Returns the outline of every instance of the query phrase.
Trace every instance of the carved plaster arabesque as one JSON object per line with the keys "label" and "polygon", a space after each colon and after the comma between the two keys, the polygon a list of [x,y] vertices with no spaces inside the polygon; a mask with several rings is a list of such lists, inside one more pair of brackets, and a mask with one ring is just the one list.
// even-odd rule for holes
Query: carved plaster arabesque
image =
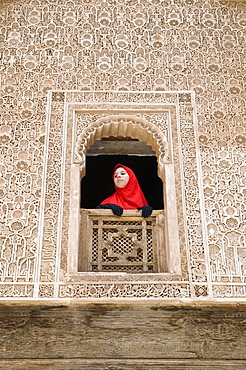
{"label": "carved plaster arabesque", "polygon": [[[243,296],[238,291],[245,283],[246,266],[245,241],[241,241],[239,260],[231,254],[223,240],[223,236],[235,229],[245,236],[245,221],[243,217],[246,192],[245,175],[245,150],[246,136],[244,118],[243,80],[244,76],[243,58],[245,22],[245,3],[212,0],[167,3],[164,9],[162,0],[138,4],[138,12],[135,3],[119,1],[109,5],[107,15],[100,12],[101,2],[94,0],[92,6],[85,1],[71,2],[69,12],[67,2],[60,2],[58,7],[52,2],[36,2],[4,1],[1,10],[1,17],[3,45],[2,72],[2,103],[3,114],[0,139],[4,149],[1,172],[4,180],[0,190],[3,202],[1,225],[1,242],[10,237],[12,220],[19,222],[19,213],[10,208],[17,206],[25,211],[29,206],[34,207],[27,215],[21,228],[14,232],[25,239],[24,258],[33,262],[29,264],[29,272],[25,276],[25,268],[16,274],[14,265],[8,278],[5,270],[12,259],[9,255],[4,263],[1,278],[6,287],[3,297],[17,297],[23,294],[22,287],[18,290],[18,282],[13,281],[14,276],[27,285],[34,280],[38,285],[40,266],[39,250],[36,246],[37,235],[41,232],[42,224],[37,224],[40,211],[39,201],[42,188],[40,179],[44,163],[43,150],[46,99],[47,91],[53,89],[63,89],[58,94],[65,95],[64,90],[121,90],[121,95],[114,95],[115,100],[127,101],[129,90],[159,91],[192,89],[196,94],[201,157],[203,168],[203,179],[206,217],[207,221],[210,265],[206,273],[200,263],[204,258],[201,243],[196,243],[195,232],[188,237],[193,247],[190,251],[194,281],[203,281],[206,274],[211,273],[216,298],[224,299],[224,295],[232,299]],[[50,238],[50,247],[45,244],[44,262],[41,269],[41,277],[47,284],[57,279],[54,275],[55,246],[52,232],[45,237]],[[196,212],[199,216],[199,209],[191,210],[195,203],[189,202],[189,217],[187,224],[196,230]],[[90,101],[90,95],[76,92],[65,93],[75,97],[69,101]],[[111,100],[112,92],[104,99],[102,92],[97,100]],[[182,269],[187,272],[186,259],[182,257]],[[8,198],[10,193],[19,195],[13,201]],[[185,239],[184,232],[179,228],[180,240]],[[223,147],[227,157],[222,159],[220,153]],[[227,197],[226,189],[230,189],[231,205]],[[141,101],[139,94],[135,94],[134,102]],[[10,210],[4,218],[6,202]],[[54,213],[58,212],[56,205],[51,201]],[[157,95],[148,96],[153,100],[160,99]],[[55,216],[50,226],[56,228]],[[57,179],[55,170],[51,174],[51,178]],[[183,212],[178,212],[180,220],[184,217]],[[103,60],[106,49],[108,59]],[[61,262],[65,265],[65,252]],[[143,47],[137,46],[140,38]],[[189,146],[189,134],[185,145]],[[190,171],[188,175],[192,178],[194,172]],[[57,160],[60,154],[55,150]],[[65,227],[62,234],[66,238]],[[59,136],[54,139],[50,138],[53,143]],[[67,216],[65,211],[63,222]]]}

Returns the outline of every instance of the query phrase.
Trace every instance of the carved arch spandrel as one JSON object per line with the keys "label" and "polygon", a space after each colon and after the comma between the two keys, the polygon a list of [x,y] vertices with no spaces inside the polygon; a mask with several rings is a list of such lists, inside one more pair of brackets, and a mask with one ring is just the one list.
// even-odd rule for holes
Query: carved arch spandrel
{"label": "carved arch spandrel", "polygon": [[160,130],[160,129],[142,118],[132,115],[127,115],[121,114],[119,115],[111,115],[98,119],[95,123],[84,129],[76,141],[74,153],[74,163],[80,164],[81,168],[81,175],[84,176],[85,157],[88,149],[95,141],[100,140],[104,137],[116,136],[129,137],[146,142],[146,144],[151,146],[156,153],[158,161],[158,165],[159,177],[160,175],[160,169],[163,169],[165,163],[170,163],[171,159],[170,146],[166,137]]}

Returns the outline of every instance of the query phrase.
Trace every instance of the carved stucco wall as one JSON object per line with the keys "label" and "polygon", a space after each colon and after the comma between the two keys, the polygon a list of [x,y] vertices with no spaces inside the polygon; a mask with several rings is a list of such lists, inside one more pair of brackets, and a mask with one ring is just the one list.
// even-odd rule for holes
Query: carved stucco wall
{"label": "carved stucco wall", "polygon": [[[141,104],[174,104],[183,131],[180,146],[173,146],[178,159],[180,147],[186,148],[182,165],[186,166],[187,179],[184,183],[183,192],[189,192],[189,201],[185,208],[189,226],[183,236],[186,253],[182,261],[183,271],[183,283],[157,284],[140,287],[138,296],[162,297],[171,298],[217,298],[240,299],[245,297],[246,249],[245,240],[245,211],[246,179],[245,152],[246,138],[244,116],[244,68],[243,51],[246,23],[244,2],[199,1],[193,0],[168,2],[159,0],[145,1],[60,1],[1,1],[1,125],[0,130],[1,152],[1,209],[0,218],[1,266],[1,297],[96,297],[116,295],[111,285],[81,283],[70,287],[71,294],[57,285],[66,281],[66,241],[61,240],[62,223],[57,226],[55,214],[67,209],[69,190],[66,186],[67,178],[62,178],[66,193],[59,192],[61,181],[61,149],[71,133],[64,131],[65,119],[68,107],[64,102],[75,104],[122,101]],[[188,181],[188,174],[198,153],[202,164],[202,183],[199,191],[197,169]],[[84,90],[122,91],[120,95],[79,93]],[[136,296],[136,286],[128,284],[129,297]],[[198,127],[200,148],[195,148],[195,132]],[[141,90],[149,93],[132,95],[122,92]],[[61,253],[57,254],[56,245],[62,245]],[[64,225],[68,216],[65,211],[62,221]],[[59,92],[48,95],[48,90],[59,90]],[[177,189],[182,193],[181,184],[177,180]],[[198,229],[203,236],[196,240]],[[189,91],[196,94],[191,100]],[[78,90],[73,93],[67,90]]]}

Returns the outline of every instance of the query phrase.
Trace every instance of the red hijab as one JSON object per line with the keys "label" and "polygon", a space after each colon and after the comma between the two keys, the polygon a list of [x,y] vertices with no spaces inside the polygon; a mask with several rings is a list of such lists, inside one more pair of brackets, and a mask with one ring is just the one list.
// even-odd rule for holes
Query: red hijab
{"label": "red hijab", "polygon": [[113,177],[114,179],[114,174],[117,168],[121,167],[125,169],[129,176],[129,180],[127,184],[124,188],[119,188],[115,187],[116,192],[111,196],[105,199],[100,205],[109,204],[114,204],[119,206],[125,209],[135,209],[144,206],[148,206],[148,204],[138,182],[138,181],[133,171],[129,167],[119,164],[117,164],[114,169]]}

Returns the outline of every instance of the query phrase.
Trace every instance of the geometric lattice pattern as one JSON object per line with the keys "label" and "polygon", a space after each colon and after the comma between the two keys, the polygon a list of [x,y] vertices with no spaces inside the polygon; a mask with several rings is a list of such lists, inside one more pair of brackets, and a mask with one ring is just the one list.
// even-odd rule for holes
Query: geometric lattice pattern
{"label": "geometric lattice pattern", "polygon": [[155,240],[153,237],[153,221],[147,223],[145,220],[137,222],[124,221],[120,221],[113,223],[106,220],[100,220],[99,224],[97,221],[93,222],[93,232],[91,256],[91,271],[117,271],[140,272],[149,272],[154,270],[153,247],[154,249]]}
{"label": "geometric lattice pattern", "polygon": [[139,216],[137,221],[135,217],[122,217],[118,222],[113,215],[101,216],[93,215],[93,209],[89,219],[91,220],[87,229],[82,225],[81,232],[86,234],[88,242],[86,246],[89,253],[85,253],[89,259],[87,266],[88,271],[99,272],[128,272],[132,273],[137,272],[157,272],[157,268],[158,262],[156,258],[157,239],[156,234],[156,217],[151,216],[146,220]]}

